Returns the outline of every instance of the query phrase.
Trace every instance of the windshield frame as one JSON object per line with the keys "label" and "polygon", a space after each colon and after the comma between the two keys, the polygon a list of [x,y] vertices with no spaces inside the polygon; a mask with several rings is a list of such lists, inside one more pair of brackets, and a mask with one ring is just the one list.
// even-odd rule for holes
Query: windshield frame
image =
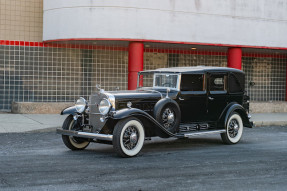
{"label": "windshield frame", "polygon": [[[168,88],[171,90],[175,90],[179,91],[180,87],[181,77],[181,73],[176,73],[170,72],[172,73],[166,72],[139,72],[138,74],[137,85],[137,89],[140,88],[146,89],[147,88],[158,89],[162,89],[164,90]],[[155,86],[155,80],[156,75],[176,75],[177,77],[176,88],[168,87]],[[139,87],[139,85],[140,75],[144,75],[146,74],[153,74],[153,86],[151,87]]]}

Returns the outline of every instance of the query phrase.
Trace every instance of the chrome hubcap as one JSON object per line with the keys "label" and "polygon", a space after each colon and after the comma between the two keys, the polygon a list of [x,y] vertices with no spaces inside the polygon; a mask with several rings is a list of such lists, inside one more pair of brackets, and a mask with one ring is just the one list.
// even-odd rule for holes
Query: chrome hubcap
{"label": "chrome hubcap", "polygon": [[138,130],[134,126],[130,126],[126,128],[123,135],[123,144],[126,149],[131,150],[135,148],[138,142],[138,138],[139,134]]}
{"label": "chrome hubcap", "polygon": [[167,120],[168,118],[168,123],[173,123],[174,119],[174,115],[175,114],[172,113],[168,114]]}
{"label": "chrome hubcap", "polygon": [[169,108],[166,108],[163,113],[162,116],[163,125],[165,128],[169,128],[173,126],[175,120],[175,116],[173,111]]}
{"label": "chrome hubcap", "polygon": [[132,133],[130,136],[130,142],[134,144],[136,144],[138,137],[137,139],[137,134],[136,133]]}
{"label": "chrome hubcap", "polygon": [[229,124],[228,127],[228,133],[231,138],[233,138],[237,136],[239,129],[239,125],[237,120],[236,119],[232,119]]}

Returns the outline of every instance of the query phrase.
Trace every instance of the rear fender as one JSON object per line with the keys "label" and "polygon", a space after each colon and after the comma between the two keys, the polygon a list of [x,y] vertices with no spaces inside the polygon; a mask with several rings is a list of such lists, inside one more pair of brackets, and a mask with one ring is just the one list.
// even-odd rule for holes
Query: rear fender
{"label": "rear fender", "polygon": [[253,123],[249,121],[248,115],[246,111],[241,105],[234,102],[229,104],[228,104],[225,109],[220,116],[218,123],[218,126],[221,127],[226,127],[227,125],[228,120],[230,116],[233,112],[237,112],[241,117],[243,122],[243,126],[246,127],[251,128],[253,127]]}
{"label": "rear fender", "polygon": [[150,115],[147,113],[139,109],[133,108],[126,108],[116,111],[112,116],[112,118],[115,120],[119,120],[127,118],[132,116],[140,119],[144,125],[145,130],[148,131],[154,131],[157,136],[164,138],[175,136],[176,135],[168,131],[158,122]]}

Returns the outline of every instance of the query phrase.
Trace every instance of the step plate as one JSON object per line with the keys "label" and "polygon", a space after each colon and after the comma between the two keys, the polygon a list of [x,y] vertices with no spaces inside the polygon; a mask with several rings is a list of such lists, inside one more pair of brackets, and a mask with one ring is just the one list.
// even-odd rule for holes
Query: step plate
{"label": "step plate", "polygon": [[209,131],[197,132],[187,133],[183,134],[183,137],[187,137],[187,138],[195,136],[206,135],[213,134],[224,133],[227,131],[225,130],[212,130],[214,131]]}

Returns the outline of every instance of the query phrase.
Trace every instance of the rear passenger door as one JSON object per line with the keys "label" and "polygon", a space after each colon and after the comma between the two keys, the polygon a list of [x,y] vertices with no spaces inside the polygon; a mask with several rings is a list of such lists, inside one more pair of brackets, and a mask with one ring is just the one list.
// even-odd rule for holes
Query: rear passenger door
{"label": "rear passenger door", "polygon": [[227,73],[209,73],[208,76],[208,105],[207,107],[209,119],[211,121],[217,121],[220,116],[222,112],[226,106],[228,101],[227,94],[227,77],[228,77]]}
{"label": "rear passenger door", "polygon": [[207,107],[206,109],[207,104],[206,83],[206,78],[204,74],[182,74],[181,79],[181,85],[178,100],[181,111],[181,120],[183,123],[187,123],[199,121],[205,121],[207,117]]}

